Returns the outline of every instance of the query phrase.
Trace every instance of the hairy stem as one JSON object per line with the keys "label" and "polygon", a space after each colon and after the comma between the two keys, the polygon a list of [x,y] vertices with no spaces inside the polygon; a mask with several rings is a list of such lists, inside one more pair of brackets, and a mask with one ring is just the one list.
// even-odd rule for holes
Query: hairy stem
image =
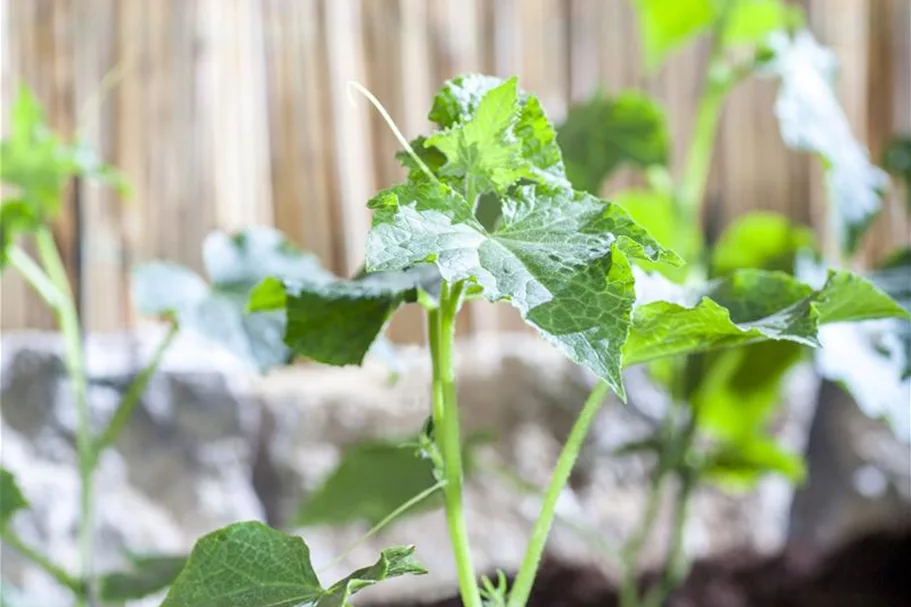
{"label": "hairy stem", "polygon": [[94,442],[93,453],[93,466],[96,465],[103,452],[115,442],[132,415],[151,379],[157,370],[166,351],[179,331],[177,323],[172,321],[166,335],[159,344],[150,360],[135,379],[131,383],[126,393],[120,401],[114,414],[104,430]]}
{"label": "hairy stem", "polygon": [[59,584],[70,589],[77,596],[81,594],[83,590],[79,580],[72,576],[60,567],[53,563],[45,556],[33,548],[24,543],[19,536],[6,527],[0,530],[0,539],[45,572]]}
{"label": "hairy stem", "polygon": [[94,586],[93,577],[93,481],[94,471],[93,442],[87,393],[87,380],[83,354],[82,331],[66,270],[50,229],[45,227],[35,233],[37,248],[44,270],[60,296],[55,307],[65,344],[67,371],[72,384],[77,412],[77,425],[76,438],[80,484],[80,514],[78,529],[81,575],[85,581],[84,594],[77,597],[77,605],[92,604]]}
{"label": "hairy stem", "polygon": [[524,557],[509,595],[508,607],[523,607],[527,604],[556,512],[557,502],[568,481],[590,427],[596,416],[609,389],[607,382],[599,381],[586,401],[557,460],[551,480],[545,493],[540,514],[534,524],[531,537]]}
{"label": "hairy stem", "polygon": [[433,362],[433,409],[435,438],[443,458],[445,484],[443,489],[446,517],[458,574],[460,594],[465,607],[483,607],[473,564],[463,507],[463,477],[459,413],[456,399],[453,349],[455,316],[458,309],[463,285],[459,282],[451,287],[444,281],[438,310],[428,312],[430,328],[429,337]]}

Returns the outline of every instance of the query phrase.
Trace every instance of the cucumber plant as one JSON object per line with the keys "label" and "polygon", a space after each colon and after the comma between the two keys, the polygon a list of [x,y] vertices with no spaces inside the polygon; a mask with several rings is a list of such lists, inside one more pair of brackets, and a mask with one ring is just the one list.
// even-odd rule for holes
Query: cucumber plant
{"label": "cucumber plant", "polygon": [[[789,343],[816,347],[821,325],[909,314],[867,280],[844,270],[829,270],[823,284],[813,287],[782,271],[748,268],[693,286],[668,302],[637,290],[634,263],[657,268],[680,268],[684,259],[637,222],[621,205],[572,187],[557,134],[537,97],[518,88],[518,81],[471,74],[448,80],[435,96],[429,117],[439,130],[408,143],[389,120],[404,149],[399,156],[408,173],[404,182],[378,193],[369,203],[374,219],[367,239],[365,272],[349,280],[301,269],[307,258],[293,255],[263,279],[234,257],[225,269],[208,268],[210,286],[196,276],[190,298],[162,299],[148,307],[186,324],[207,319],[207,310],[221,306],[232,323],[243,328],[242,338],[231,342],[246,355],[260,351],[265,333],[279,328],[284,341],[269,365],[300,357],[335,365],[361,364],[398,307],[415,303],[425,310],[432,377],[429,415],[412,448],[413,455],[427,462],[431,484],[377,522],[377,528],[430,496],[439,496],[445,512],[462,602],[469,607],[487,605],[517,607],[527,604],[561,495],[591,424],[610,390],[625,399],[622,368],[689,354],[712,356],[738,346]],[[479,581],[473,566],[463,507],[466,443],[461,431],[453,365],[454,322],[460,306],[469,299],[510,302],[545,339],[600,379],[581,411],[558,458],[520,568],[510,587],[504,579]],[[346,606],[356,591],[389,578],[424,573],[410,546],[385,549],[375,563],[326,586],[316,576],[305,541],[257,522],[237,522],[200,538],[168,591],[162,607]],[[765,465],[775,446],[763,441],[721,442],[694,463],[685,447],[696,432],[695,418],[682,407],[660,439],[668,467],[680,472],[690,491],[699,476],[743,469],[753,460]],[[3,473],[2,528],[8,531],[10,518],[26,504],[11,475]],[[99,585],[92,575],[70,577],[58,577],[84,604]],[[268,314],[271,322],[256,325],[238,316],[238,303],[246,297],[249,314]],[[236,248],[251,251],[248,236],[233,241]],[[687,194],[698,202],[702,195],[696,187]],[[40,553],[24,550],[40,564]],[[365,516],[381,517],[372,507]]]}
{"label": "cucumber plant", "polygon": [[[609,390],[625,397],[621,369],[675,355],[713,352],[741,345],[786,342],[815,347],[821,324],[908,315],[902,308],[862,277],[835,269],[817,289],[784,272],[748,268],[691,289],[674,301],[637,299],[632,263],[680,265],[680,257],[650,235],[621,206],[571,187],[555,130],[536,97],[519,89],[516,80],[466,74],[446,82],[436,96],[429,117],[440,129],[408,143],[389,121],[405,150],[398,156],[408,171],[406,181],[378,193],[367,205],[375,212],[366,247],[366,274],[356,279],[329,282],[269,277],[251,292],[249,310],[285,312],[285,342],[293,354],[330,364],[359,364],[389,318],[401,304],[415,302],[424,307],[432,372],[430,418],[417,439],[417,456],[427,459],[435,481],[417,499],[438,491],[442,497],[463,604],[474,607],[486,604],[519,607],[527,603],[561,494],[589,428]],[[509,301],[546,340],[600,378],[573,427],[557,461],[519,571],[508,589],[503,579],[480,583],[474,570],[463,509],[464,457],[452,357],[455,316],[464,300]],[[281,586],[268,583],[277,574],[260,552],[267,552],[275,532],[252,523],[240,523],[251,531],[232,544],[237,525],[201,539],[163,604],[167,607],[235,606],[237,593],[259,591],[246,605],[315,605],[322,599],[303,592],[288,598]],[[774,444],[755,442],[723,444],[705,456],[698,473],[742,467],[751,459],[765,462]],[[243,558],[245,575],[229,584],[207,583],[228,568],[232,546]],[[688,436],[696,431],[691,418],[681,431]],[[215,559],[212,545],[225,547]]]}
{"label": "cucumber plant", "polygon": [[[709,53],[689,147],[680,164],[680,182],[670,178],[669,135],[660,104],[638,91],[625,91],[610,99],[602,93],[572,109],[558,131],[569,178],[576,187],[597,193],[615,168],[625,165],[642,171],[646,186],[618,192],[612,197],[662,244],[673,248],[690,263],[682,268],[638,263],[637,271],[649,277],[646,298],[670,292],[681,298],[762,270],[795,275],[821,288],[835,288],[840,273],[831,269],[848,264],[879,211],[887,174],[872,164],[864,147],[854,139],[832,88],[836,65],[834,55],[815,41],[799,8],[780,0],[633,0],[639,23],[646,67],[655,70],[669,53],[700,38],[708,38]],[[797,482],[805,474],[802,459],[777,444],[765,426],[779,401],[785,373],[806,357],[808,348],[797,340],[778,340],[733,347],[719,352],[664,359],[650,365],[651,377],[663,383],[677,404],[651,438],[622,447],[620,453],[651,452],[657,461],[643,518],[625,546],[622,606],[659,605],[686,574],[686,560],[681,543],[689,499],[698,483],[717,483],[726,487],[749,488],[764,474],[777,473]],[[725,99],[736,86],[750,77],[776,78],[780,89],[774,106],[785,145],[821,158],[825,171],[831,239],[837,244],[834,252],[823,256],[812,231],[772,212],[752,213],[736,219],[720,236],[706,228],[705,194],[717,127]],[[908,365],[911,358],[908,322],[895,319],[855,323],[822,317],[819,339],[825,346],[816,356],[816,371],[848,388],[865,411],[890,422],[900,438],[911,438]],[[639,555],[656,521],[659,501],[669,476],[677,479],[676,515],[661,582],[643,597],[637,586]],[[910,309],[911,268],[906,249],[895,252],[869,279]],[[898,176],[907,175],[907,140],[897,138],[884,153],[886,167]],[[881,369],[875,381],[860,369]]]}

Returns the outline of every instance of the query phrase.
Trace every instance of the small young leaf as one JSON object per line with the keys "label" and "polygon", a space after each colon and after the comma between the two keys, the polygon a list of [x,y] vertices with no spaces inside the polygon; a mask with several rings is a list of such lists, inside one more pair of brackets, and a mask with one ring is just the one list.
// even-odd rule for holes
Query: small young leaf
{"label": "small young leaf", "polygon": [[778,473],[794,483],[802,481],[806,474],[805,465],[801,457],[782,448],[769,437],[757,436],[735,443],[724,443],[707,456],[702,472],[707,479],[728,489],[746,490],[751,488],[764,476],[770,473]]}
{"label": "small young leaf", "polygon": [[558,142],[562,149],[567,176],[575,188],[597,194],[603,181],[622,165],[626,164],[642,169],[655,165],[667,165],[669,159],[670,137],[663,109],[649,97],[638,92],[627,91],[612,99],[599,94],[587,102],[571,109],[565,122],[558,130]]}
{"label": "small young leaf", "polygon": [[529,176],[528,169],[521,160],[521,146],[513,133],[519,114],[519,101],[517,91],[517,79],[513,77],[491,90],[482,98],[470,119],[457,123],[443,131],[439,131],[425,141],[425,147],[435,147],[446,156],[447,161],[440,170],[441,174],[468,182],[467,191],[482,193],[490,191],[502,192],[520,178]]}
{"label": "small young leaf", "polygon": [[789,341],[813,347],[818,346],[817,333],[819,324],[824,323],[907,316],[907,312],[868,282],[847,271],[830,272],[825,286],[818,292],[785,273],[747,269],[736,272],[728,278],[717,281],[691,295],[691,300],[700,299],[696,305],[687,306],[661,301],[645,304],[635,309],[631,330],[623,351],[624,365],[632,365],[665,356],[698,352],[772,339]]}
{"label": "small young leaf", "polygon": [[22,509],[28,508],[29,504],[22,494],[12,473],[5,468],[0,467],[0,529],[3,529],[9,522],[16,512]]}
{"label": "small young leaf", "polygon": [[12,245],[18,235],[29,232],[54,220],[60,211],[61,193],[68,179],[76,175],[97,178],[126,191],[124,177],[102,162],[96,152],[81,142],[69,145],[56,136],[46,122],[43,110],[34,94],[26,86],[21,86],[11,109],[9,136],[0,143],[0,180],[15,193],[3,200],[0,215],[0,270],[6,265],[8,247]]}
{"label": "small young leaf", "polygon": [[812,230],[792,223],[785,217],[775,213],[763,212],[754,212],[739,217],[723,232],[712,250],[712,271],[715,276],[726,276],[740,269],[749,268],[780,271],[790,273],[795,272],[795,260],[798,254],[805,249],[814,250],[816,245]]}
{"label": "small young leaf", "polygon": [[446,186],[401,185],[380,193],[370,204],[375,211],[367,246],[367,266],[376,271],[400,270],[433,260],[446,282],[475,281],[483,288],[484,297],[490,301],[507,300],[520,310],[524,318],[573,359],[607,380],[613,389],[622,394],[619,351],[629,327],[629,315],[635,298],[632,275],[625,255],[677,263],[680,259],[660,246],[619,207],[582,192],[538,186],[522,186],[513,189],[503,201],[503,218],[495,232],[488,232],[474,217],[471,206],[461,195]]}
{"label": "small young leaf", "polygon": [[422,575],[427,573],[426,569],[413,558],[414,546],[405,546],[387,549],[383,551],[379,559],[374,565],[358,570],[336,583],[327,591],[327,595],[319,600],[316,607],[349,607],[348,598],[360,590],[383,580],[404,575]]}
{"label": "small young leaf", "polygon": [[327,589],[322,587],[311,564],[309,548],[301,538],[286,535],[257,522],[243,522],[230,525],[204,536],[196,543],[186,565],[173,584],[161,607],[342,607],[350,595],[367,586],[384,579],[409,574],[420,574],[425,572],[413,559],[413,547],[385,549],[376,565],[358,571]]}
{"label": "small young leaf", "polygon": [[[414,446],[396,444],[385,442],[369,442],[356,445],[345,453],[339,465],[312,494],[308,495],[299,508],[294,524],[301,526],[329,524],[345,524],[362,520],[372,525],[377,523],[410,499],[436,484],[432,461],[418,457]],[[440,504],[438,500],[429,499],[416,507],[415,511]]]}
{"label": "small young leaf", "polygon": [[714,0],[633,0],[633,5],[637,13],[640,35],[644,50],[646,67],[651,71],[660,66],[667,54],[706,30],[714,22],[716,15]]}
{"label": "small young leaf", "polygon": [[871,164],[866,149],[852,135],[850,125],[839,104],[833,88],[836,60],[831,52],[818,44],[809,31],[803,31],[791,38],[783,34],[773,36],[769,43],[775,57],[768,65],[768,72],[780,78],[781,84],[775,106],[782,137],[789,147],[818,155],[824,160],[828,188],[834,210],[835,226],[842,250],[849,254],[855,251],[862,236],[880,210],[882,193],[888,182],[887,173]]}
{"label": "small young leaf", "polygon": [[127,571],[107,573],[98,577],[98,595],[104,602],[117,603],[139,599],[159,591],[171,585],[186,564],[188,557],[182,556],[143,555],[131,557],[131,569]]}
{"label": "small young leaf", "polygon": [[[515,77],[506,81],[488,76],[469,74],[448,80],[436,95],[429,118],[443,129],[428,139],[417,138],[412,145],[427,165],[443,182],[481,194],[494,191],[500,192],[521,178],[561,187],[568,185],[564,173],[563,163],[555,132],[537,98],[518,89]],[[422,184],[427,178],[415,167],[412,159],[400,153],[400,157],[410,169],[409,181]],[[423,144],[426,151],[420,153],[415,144]]]}

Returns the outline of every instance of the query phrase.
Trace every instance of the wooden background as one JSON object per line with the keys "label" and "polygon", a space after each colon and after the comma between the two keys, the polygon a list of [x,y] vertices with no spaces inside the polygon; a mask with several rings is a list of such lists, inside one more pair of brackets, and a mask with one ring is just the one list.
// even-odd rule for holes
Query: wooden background
{"label": "wooden background", "polygon": [[[78,126],[133,183],[134,198],[123,202],[104,189],[84,184],[67,192],[67,212],[57,231],[89,331],[119,330],[136,322],[127,297],[127,270],[132,264],[159,257],[200,268],[200,242],[211,229],[274,224],[340,274],[358,267],[370,218],[364,204],[377,189],[393,183],[403,175],[392,155],[398,145],[364,99],[349,100],[345,83],[355,79],[374,91],[408,137],[424,131],[432,92],[446,78],[466,70],[519,76],[521,86],[538,94],[554,120],[560,121],[573,101],[583,100],[601,85],[609,92],[640,86],[662,99],[669,114],[677,158],[685,152],[704,60],[703,47],[680,51],[654,78],[643,75],[633,13],[627,0],[0,0],[3,117],[19,81],[35,88],[57,130],[70,135]],[[911,0],[804,0],[813,32],[838,53],[842,68],[838,91],[857,135],[878,153],[890,133],[911,128]],[[772,111],[774,83],[755,80],[740,87],[726,105],[708,196],[721,223],[749,209],[773,209],[820,229],[825,221],[819,171],[814,160],[784,150]],[[54,320],[17,277],[8,273],[2,279],[2,329],[51,328]],[[892,244],[909,240],[909,225],[894,194],[866,249],[867,258],[879,256]],[[462,330],[515,328],[516,315],[501,306],[471,307],[463,317]],[[394,336],[406,340],[421,336],[420,318],[411,311],[395,322]],[[630,182],[622,173],[606,189],[607,193]],[[117,84],[101,95],[103,77]]]}

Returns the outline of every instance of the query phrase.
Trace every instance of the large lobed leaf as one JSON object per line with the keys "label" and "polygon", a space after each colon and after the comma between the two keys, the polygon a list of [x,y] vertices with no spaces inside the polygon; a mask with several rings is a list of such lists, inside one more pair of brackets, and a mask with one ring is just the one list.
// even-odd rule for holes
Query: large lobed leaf
{"label": "large lobed leaf", "polygon": [[[631,365],[666,356],[692,353],[768,340],[783,340],[814,347],[819,345],[817,335],[819,324],[893,317],[907,317],[908,313],[884,293],[866,280],[847,271],[831,271],[824,287],[818,291],[785,273],[746,269],[734,273],[729,278],[716,281],[707,288],[690,295],[691,301],[683,304],[659,301],[644,304],[635,310],[630,334],[623,351],[624,364]],[[698,298],[698,303],[692,305],[692,298]]]}
{"label": "large lobed leaf", "polygon": [[586,103],[571,108],[566,120],[559,130],[558,141],[563,153],[567,176],[575,188],[597,194],[603,181],[615,170],[625,163],[641,169],[654,165],[667,165],[669,157],[670,138],[663,110],[658,104],[647,96],[635,91],[629,91],[612,98],[597,95]]}
{"label": "large lobed leaf", "polygon": [[618,393],[622,393],[619,352],[628,332],[630,311],[635,298],[632,275],[625,255],[656,260],[676,261],[676,255],[664,249],[618,207],[583,192],[539,186],[522,186],[513,189],[502,201],[502,221],[494,232],[489,232],[477,221],[467,200],[446,185],[403,185],[381,192],[369,205],[376,211],[367,246],[367,265],[373,270],[401,270],[426,262],[435,262],[444,280],[454,283],[465,280],[475,281],[489,301],[507,300],[520,310],[526,320],[573,359],[607,380]]}
{"label": "large lobed leaf", "polygon": [[427,572],[413,559],[413,547],[398,547],[384,550],[375,564],[357,571],[327,588],[321,585],[311,563],[309,548],[302,538],[286,535],[258,522],[243,522],[230,525],[204,536],[197,541],[185,567],[173,584],[161,607],[343,607],[351,595],[367,586],[383,580],[404,575],[419,575]]}
{"label": "large lobed leaf", "polygon": [[781,83],[775,107],[783,140],[790,147],[815,154],[823,158],[838,240],[843,251],[850,254],[857,248],[861,237],[880,210],[882,193],[888,182],[888,174],[871,163],[866,149],[852,134],[850,125],[838,102],[833,86],[837,66],[834,53],[819,45],[809,31],[802,31],[792,37],[783,34],[772,37],[769,44],[774,54],[767,71],[780,78]]}

